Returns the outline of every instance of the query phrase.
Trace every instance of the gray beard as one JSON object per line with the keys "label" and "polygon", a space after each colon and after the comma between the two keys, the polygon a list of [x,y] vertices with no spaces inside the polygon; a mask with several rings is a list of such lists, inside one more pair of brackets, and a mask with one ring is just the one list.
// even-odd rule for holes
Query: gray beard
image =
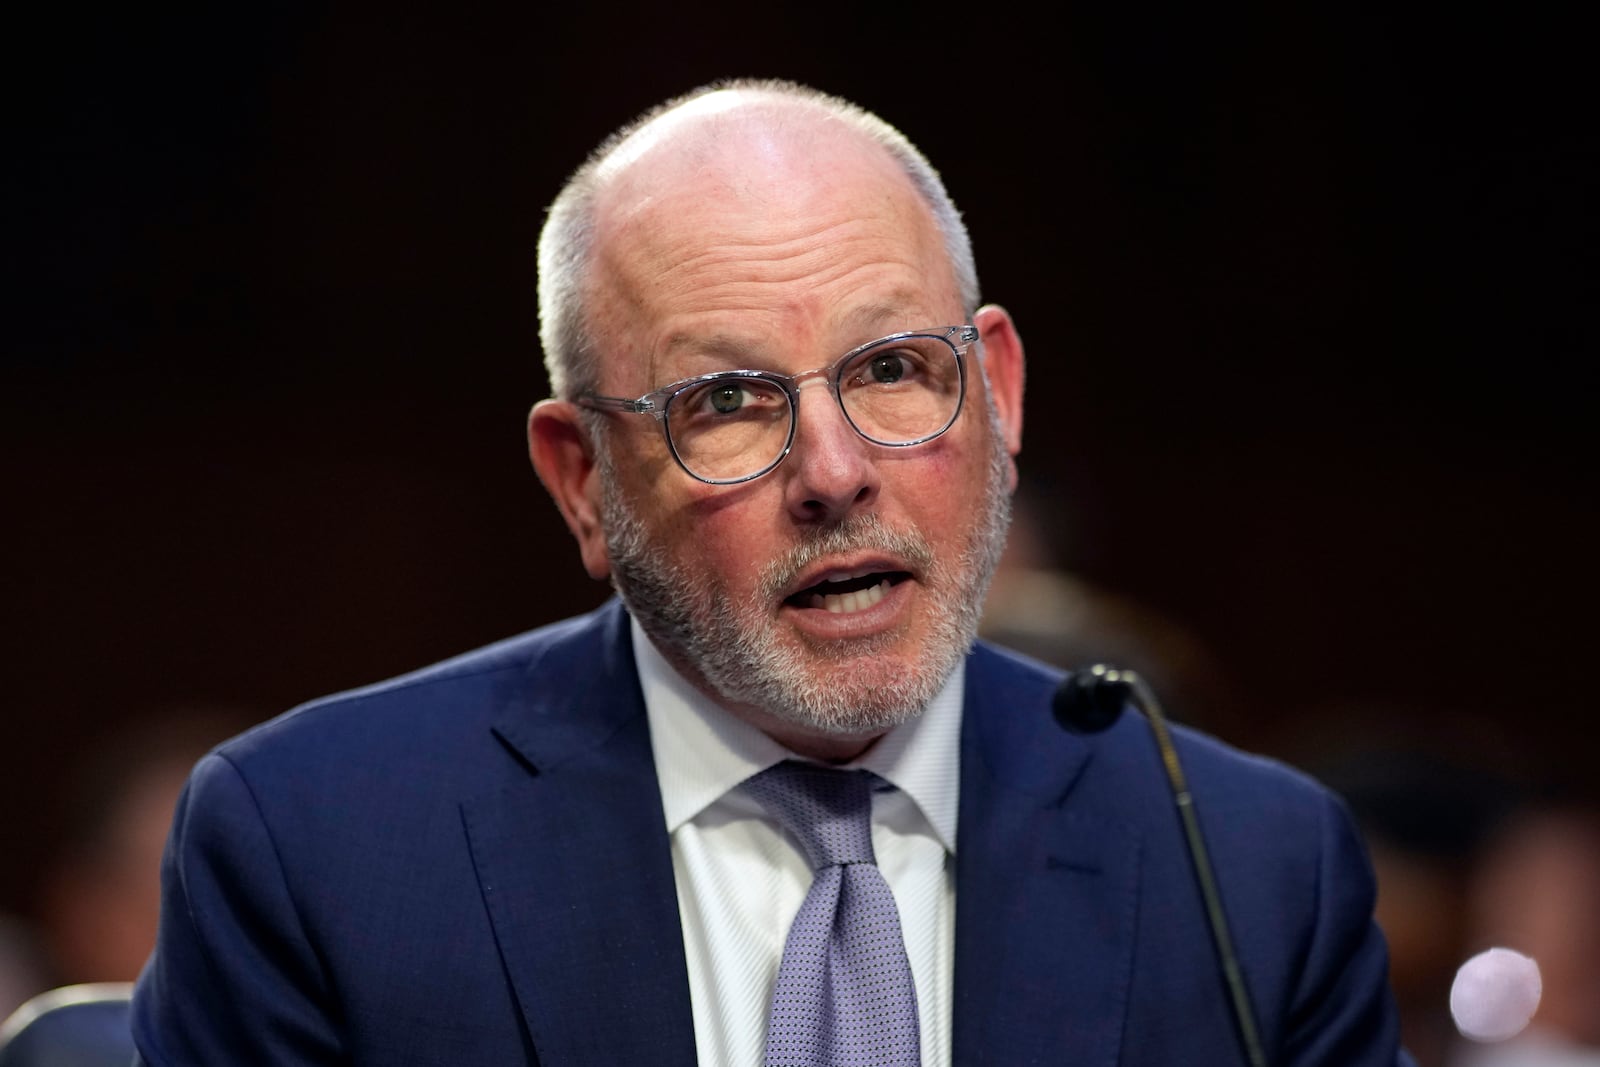
{"label": "gray beard", "polygon": [[[990,581],[1004,549],[1011,518],[1007,453],[992,401],[987,405],[991,444],[987,479],[974,522],[956,559],[938,559],[920,533],[892,531],[875,513],[852,516],[835,525],[806,532],[802,541],[763,568],[753,597],[732,598],[716,572],[684,568],[651,541],[650,531],[619,490],[607,441],[597,441],[596,458],[602,485],[602,517],[614,586],[629,610],[665,657],[681,670],[696,675],[726,704],[751,706],[802,728],[832,735],[880,733],[919,715],[975,642]],[[892,633],[853,640],[783,644],[773,640],[772,606],[806,568],[829,555],[875,550],[906,560],[919,570],[932,598],[933,633],[907,669],[869,659],[894,641]],[[854,663],[850,669],[828,670],[828,661]]]}

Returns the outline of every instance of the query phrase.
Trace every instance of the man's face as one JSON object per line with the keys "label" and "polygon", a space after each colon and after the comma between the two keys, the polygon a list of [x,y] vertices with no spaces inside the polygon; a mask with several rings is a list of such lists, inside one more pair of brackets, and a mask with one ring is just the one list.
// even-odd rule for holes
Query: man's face
{"label": "man's face", "polygon": [[[654,419],[610,418],[596,448],[606,549],[613,581],[636,618],[674,665],[708,694],[780,739],[870,738],[920,712],[970,645],[1008,524],[1011,460],[975,350],[968,351],[968,399],[954,427],[932,442],[902,450],[873,445],[856,435],[822,381],[802,384],[793,452],[774,471],[748,484],[716,487],[697,481],[677,466]],[[732,368],[768,369],[791,375],[830,364],[848,349],[891,332],[961,323],[964,317],[952,272],[930,215],[907,181],[884,159],[851,143],[815,143],[802,152],[766,142],[680,174],[646,171],[602,218],[600,284],[593,300],[604,345],[599,391],[632,397],[680,378]]]}
{"label": "man's face", "polygon": [[[634,615],[674,661],[693,664],[703,683],[725,702],[760,709],[804,731],[852,736],[877,734],[913,716],[935,695],[977,632],[984,596],[1004,546],[1010,516],[1007,455],[997,430],[991,434],[991,465],[978,497],[974,526],[967,532],[958,556],[936,554],[931,539],[914,525],[899,531],[874,511],[863,510],[827,526],[805,527],[796,542],[768,561],[751,582],[736,586],[721,569],[681,565],[669,546],[655,543],[648,522],[620,490],[616,464],[605,449],[601,453],[606,537],[614,581]],[[905,628],[892,628],[818,641],[802,626],[792,629],[797,640],[784,640],[783,617],[787,612],[829,610],[855,615],[877,606],[898,581],[916,573],[929,623],[921,646],[901,647]],[[854,576],[863,568],[838,566],[839,560],[863,556],[914,566],[914,571],[878,571],[845,580],[839,588],[856,592],[822,595],[808,579],[819,574]]]}

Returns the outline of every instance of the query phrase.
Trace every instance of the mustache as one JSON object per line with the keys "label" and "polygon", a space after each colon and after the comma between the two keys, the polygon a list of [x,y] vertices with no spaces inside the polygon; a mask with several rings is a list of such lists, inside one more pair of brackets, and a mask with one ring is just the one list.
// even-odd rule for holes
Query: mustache
{"label": "mustache", "polygon": [[806,538],[763,567],[758,579],[758,587],[764,600],[772,601],[778,598],[809,568],[828,556],[874,550],[904,560],[919,572],[925,573],[932,569],[935,561],[933,552],[927,541],[914,531],[902,531],[891,528],[878,515],[869,513],[849,517],[836,525],[808,534]]}

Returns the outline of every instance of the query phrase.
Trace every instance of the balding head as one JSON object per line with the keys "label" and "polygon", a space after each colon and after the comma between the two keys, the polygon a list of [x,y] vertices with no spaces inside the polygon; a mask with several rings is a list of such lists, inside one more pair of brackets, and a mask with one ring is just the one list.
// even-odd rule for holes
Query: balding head
{"label": "balding head", "polygon": [[[818,194],[826,193],[841,160],[880,167],[907,183],[926,210],[950,267],[961,304],[969,314],[978,305],[979,291],[969,238],[936,170],[898,130],[851,103],[790,82],[771,80],[729,80],[705,86],[649,111],[602,143],[572,176],[551,207],[539,244],[539,296],[542,346],[554,396],[569,397],[595,385],[597,337],[592,300],[605,248],[627,238],[648,214],[672,210],[674,205],[713,198],[719,209],[780,217],[791,210],[798,177],[805,176]],[[873,204],[862,204],[863,214],[877,209]]]}

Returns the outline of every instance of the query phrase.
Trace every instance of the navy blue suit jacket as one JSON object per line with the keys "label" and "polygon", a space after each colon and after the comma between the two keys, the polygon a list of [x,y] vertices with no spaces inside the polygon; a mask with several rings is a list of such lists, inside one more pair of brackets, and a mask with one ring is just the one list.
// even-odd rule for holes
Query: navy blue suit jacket
{"label": "navy blue suit jacket", "polygon": [[[164,865],[164,899],[158,947],[135,990],[132,1027],[144,1061],[154,1067],[271,1065],[694,1065],[696,1049],[669,845],[625,613],[615,601],[597,611],[375,686],[305,705],[225,744],[197,765],[178,808]],[[1224,1065],[1244,1062],[1175,809],[1146,722],[1132,714],[1094,738],[1073,737],[1054,724],[1049,706],[1060,672],[981,644],[968,657],[961,760],[953,1042],[957,1065]],[[1277,1067],[1388,1067],[1403,1062],[1368,860],[1343,805],[1305,775],[1182,729],[1179,741],[1270,1060]]]}

